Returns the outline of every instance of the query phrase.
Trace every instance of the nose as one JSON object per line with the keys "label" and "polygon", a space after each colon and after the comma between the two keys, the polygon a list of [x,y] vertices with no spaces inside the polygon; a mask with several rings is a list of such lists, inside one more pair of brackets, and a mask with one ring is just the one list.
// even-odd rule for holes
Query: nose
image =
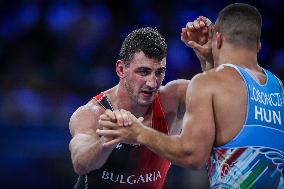
{"label": "nose", "polygon": [[151,76],[150,74],[148,78],[147,76],[147,80],[146,83],[147,87],[152,88],[150,89],[155,89],[157,86],[157,76],[156,78],[155,74],[151,74]]}

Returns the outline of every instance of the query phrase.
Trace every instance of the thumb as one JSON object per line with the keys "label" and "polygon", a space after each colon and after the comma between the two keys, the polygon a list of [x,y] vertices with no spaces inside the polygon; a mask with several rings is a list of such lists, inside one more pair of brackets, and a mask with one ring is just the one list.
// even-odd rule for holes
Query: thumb
{"label": "thumb", "polygon": [[201,51],[202,53],[203,47],[197,43],[193,41],[188,41],[187,43],[189,47],[190,47],[200,53]]}

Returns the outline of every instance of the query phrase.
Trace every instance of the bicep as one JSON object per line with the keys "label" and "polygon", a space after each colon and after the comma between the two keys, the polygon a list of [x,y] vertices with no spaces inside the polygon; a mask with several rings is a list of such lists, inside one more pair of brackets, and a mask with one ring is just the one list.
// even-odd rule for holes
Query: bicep
{"label": "bicep", "polygon": [[188,144],[188,148],[190,148],[192,152],[197,158],[201,158],[202,160],[206,160],[209,155],[214,142],[215,134],[215,128],[213,107],[212,101],[213,97],[212,91],[203,79],[196,79],[190,83],[187,90],[186,99],[186,112],[184,116],[183,123],[183,130],[181,134],[182,139],[183,139],[185,144]]}
{"label": "bicep", "polygon": [[98,123],[98,119],[100,114],[99,110],[96,110],[96,107],[89,107],[85,105],[77,109],[70,118],[69,127],[72,138],[69,144],[69,148],[71,152],[74,152],[71,154],[76,154],[77,150],[82,150],[82,148],[87,147],[99,140],[99,136],[96,134],[96,130]]}
{"label": "bicep", "polygon": [[182,119],[183,116],[185,111],[185,103],[187,87],[190,81],[191,80],[180,79],[169,82],[165,87],[164,85],[164,90],[167,95],[170,94],[171,96],[171,98],[167,98],[168,100],[170,99],[174,99],[177,107],[177,117],[178,119]]}

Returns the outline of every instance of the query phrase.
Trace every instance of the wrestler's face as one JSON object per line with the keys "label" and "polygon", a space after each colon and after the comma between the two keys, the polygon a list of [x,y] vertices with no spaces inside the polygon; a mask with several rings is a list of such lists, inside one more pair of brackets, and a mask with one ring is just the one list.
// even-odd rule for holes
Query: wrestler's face
{"label": "wrestler's face", "polygon": [[125,70],[125,75],[124,84],[127,90],[129,97],[137,103],[137,104],[146,106],[152,104],[154,97],[158,90],[165,76],[166,66],[166,58],[160,61],[146,57],[144,53],[141,51],[134,54],[134,56],[130,63]]}

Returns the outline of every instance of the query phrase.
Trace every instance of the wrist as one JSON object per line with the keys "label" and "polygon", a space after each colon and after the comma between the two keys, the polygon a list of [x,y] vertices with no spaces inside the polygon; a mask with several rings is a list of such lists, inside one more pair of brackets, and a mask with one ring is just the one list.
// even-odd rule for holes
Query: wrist
{"label": "wrist", "polygon": [[136,136],[137,134],[136,140],[138,141],[135,141],[139,144],[140,144],[144,145],[145,143],[145,134],[147,131],[147,127],[143,125],[144,126],[140,126],[138,130],[137,128],[137,133]]}

